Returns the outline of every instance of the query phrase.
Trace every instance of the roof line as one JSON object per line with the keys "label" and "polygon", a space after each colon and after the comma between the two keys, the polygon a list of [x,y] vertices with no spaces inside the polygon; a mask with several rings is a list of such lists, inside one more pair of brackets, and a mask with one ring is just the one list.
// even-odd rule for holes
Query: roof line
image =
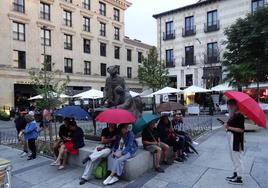
{"label": "roof line", "polygon": [[193,8],[200,6],[206,5],[210,3],[213,3],[217,1],[222,1],[220,0],[205,0],[207,1],[202,1],[192,4],[181,7],[167,11],[157,14],[154,14],[153,17],[154,18],[156,19],[162,16],[169,15],[167,14],[172,14],[182,11]]}

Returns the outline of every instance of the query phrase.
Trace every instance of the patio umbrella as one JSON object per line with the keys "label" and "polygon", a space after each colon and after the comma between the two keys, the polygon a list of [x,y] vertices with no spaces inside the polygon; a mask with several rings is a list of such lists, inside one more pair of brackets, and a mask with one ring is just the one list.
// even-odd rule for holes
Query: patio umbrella
{"label": "patio umbrella", "polygon": [[133,127],[132,131],[136,134],[142,131],[148,124],[149,123],[152,121],[160,119],[160,116],[152,114],[147,114],[143,115],[139,118],[138,118],[136,122],[133,126]]}
{"label": "patio umbrella", "polygon": [[[41,94],[36,96],[35,96],[28,99],[28,100],[32,100],[43,99],[43,94]],[[63,94],[59,94],[59,98],[70,98],[70,96]],[[52,92],[48,94],[51,95],[53,97],[57,97],[58,94],[54,92]]]}
{"label": "patio umbrella", "polygon": [[204,93],[211,92],[211,90],[205,89],[204,88],[192,85],[192,86],[189,87],[183,90],[183,93]]}
{"label": "patio umbrella", "polygon": [[150,95],[162,95],[167,94],[178,93],[183,92],[179,89],[178,89],[170,87],[166,87],[153,93]]}
{"label": "patio umbrella", "polygon": [[231,91],[229,92],[225,92],[224,95],[230,99],[235,99],[238,103],[239,109],[241,112],[242,113],[250,119],[256,124],[261,127],[266,128],[266,119],[264,111],[261,109],[257,102],[253,99],[247,94],[241,92]]}
{"label": "patio umbrella", "polygon": [[96,121],[101,122],[117,124],[132,123],[133,123],[137,120],[136,119],[132,114],[132,113],[126,110],[122,109],[109,109],[102,112],[96,117]]}
{"label": "patio umbrella", "polygon": [[134,98],[135,97],[140,96],[140,94],[136,92],[130,91],[129,90],[130,95]]}
{"label": "patio umbrella", "polygon": [[78,120],[89,119],[90,117],[90,115],[83,109],[79,106],[68,106],[63,108],[62,108],[56,111],[54,115],[58,116],[65,117],[73,118]]}
{"label": "patio umbrella", "polygon": [[211,88],[212,91],[220,92],[223,91],[229,91],[236,90],[231,86],[229,86],[229,83],[224,83],[219,85],[218,85]]}
{"label": "patio umbrella", "polygon": [[156,109],[157,113],[159,113],[167,111],[183,110],[184,110],[187,108],[182,105],[182,104],[175,102],[169,101],[171,102],[162,103],[159,105],[158,105]]}
{"label": "patio umbrella", "polygon": [[85,92],[83,92],[72,97],[76,98],[89,99],[98,99],[103,98],[103,92],[95,89],[91,89]]}

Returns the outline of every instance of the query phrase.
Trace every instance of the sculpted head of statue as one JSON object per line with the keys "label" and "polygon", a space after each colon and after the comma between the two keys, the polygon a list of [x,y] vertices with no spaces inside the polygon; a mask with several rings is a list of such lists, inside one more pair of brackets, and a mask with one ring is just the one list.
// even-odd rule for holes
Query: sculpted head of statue
{"label": "sculpted head of statue", "polygon": [[110,66],[107,68],[107,72],[112,76],[110,77],[113,77],[119,74],[119,68],[121,68],[117,65],[113,65],[115,66]]}

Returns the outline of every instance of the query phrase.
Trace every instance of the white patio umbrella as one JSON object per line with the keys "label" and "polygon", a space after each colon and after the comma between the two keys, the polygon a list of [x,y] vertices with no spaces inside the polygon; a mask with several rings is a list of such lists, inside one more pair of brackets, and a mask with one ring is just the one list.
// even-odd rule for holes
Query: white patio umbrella
{"label": "white patio umbrella", "polygon": [[226,83],[220,84],[211,88],[212,91],[220,92],[225,91],[230,91],[235,89],[231,86],[230,87],[228,82]]}
{"label": "white patio umbrella", "polygon": [[135,97],[140,96],[140,94],[136,92],[130,91],[129,90],[130,95],[134,98]]}
{"label": "white patio umbrella", "polygon": [[[29,100],[34,100],[43,99],[43,95],[41,94],[36,96],[35,96],[28,99]],[[72,98],[69,96],[64,94],[60,94],[59,97],[60,98]],[[54,92],[53,92],[50,94],[54,97],[57,97],[58,94]]]}
{"label": "white patio umbrella", "polygon": [[145,90],[139,95],[143,98],[148,98],[146,97],[150,98],[154,96],[150,95],[154,92],[153,91],[152,89],[149,89]]}
{"label": "white patio umbrella", "polygon": [[211,92],[211,90],[205,89],[204,88],[192,85],[192,86],[189,87],[183,90],[183,93],[204,93]]}
{"label": "white patio umbrella", "polygon": [[103,98],[103,92],[95,89],[91,89],[85,92],[83,92],[79,94],[72,96],[75,98],[90,99],[98,99]]}
{"label": "white patio umbrella", "polygon": [[175,93],[181,93],[182,91],[182,90],[170,87],[166,87],[153,93],[150,95],[161,95]]}

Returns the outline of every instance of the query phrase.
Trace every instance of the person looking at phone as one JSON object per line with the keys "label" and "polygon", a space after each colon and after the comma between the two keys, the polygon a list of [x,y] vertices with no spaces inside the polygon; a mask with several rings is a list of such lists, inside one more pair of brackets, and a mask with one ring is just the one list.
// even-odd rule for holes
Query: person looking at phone
{"label": "person looking at phone", "polygon": [[117,136],[117,129],[116,124],[108,124],[108,127],[103,129],[101,135],[101,143],[102,145],[96,147],[93,153],[87,157],[81,162],[84,164],[86,164],[86,166],[80,181],[80,185],[82,185],[86,183],[87,181],[93,177],[92,174],[102,159],[108,157],[111,152],[111,149],[113,145],[116,140]]}

